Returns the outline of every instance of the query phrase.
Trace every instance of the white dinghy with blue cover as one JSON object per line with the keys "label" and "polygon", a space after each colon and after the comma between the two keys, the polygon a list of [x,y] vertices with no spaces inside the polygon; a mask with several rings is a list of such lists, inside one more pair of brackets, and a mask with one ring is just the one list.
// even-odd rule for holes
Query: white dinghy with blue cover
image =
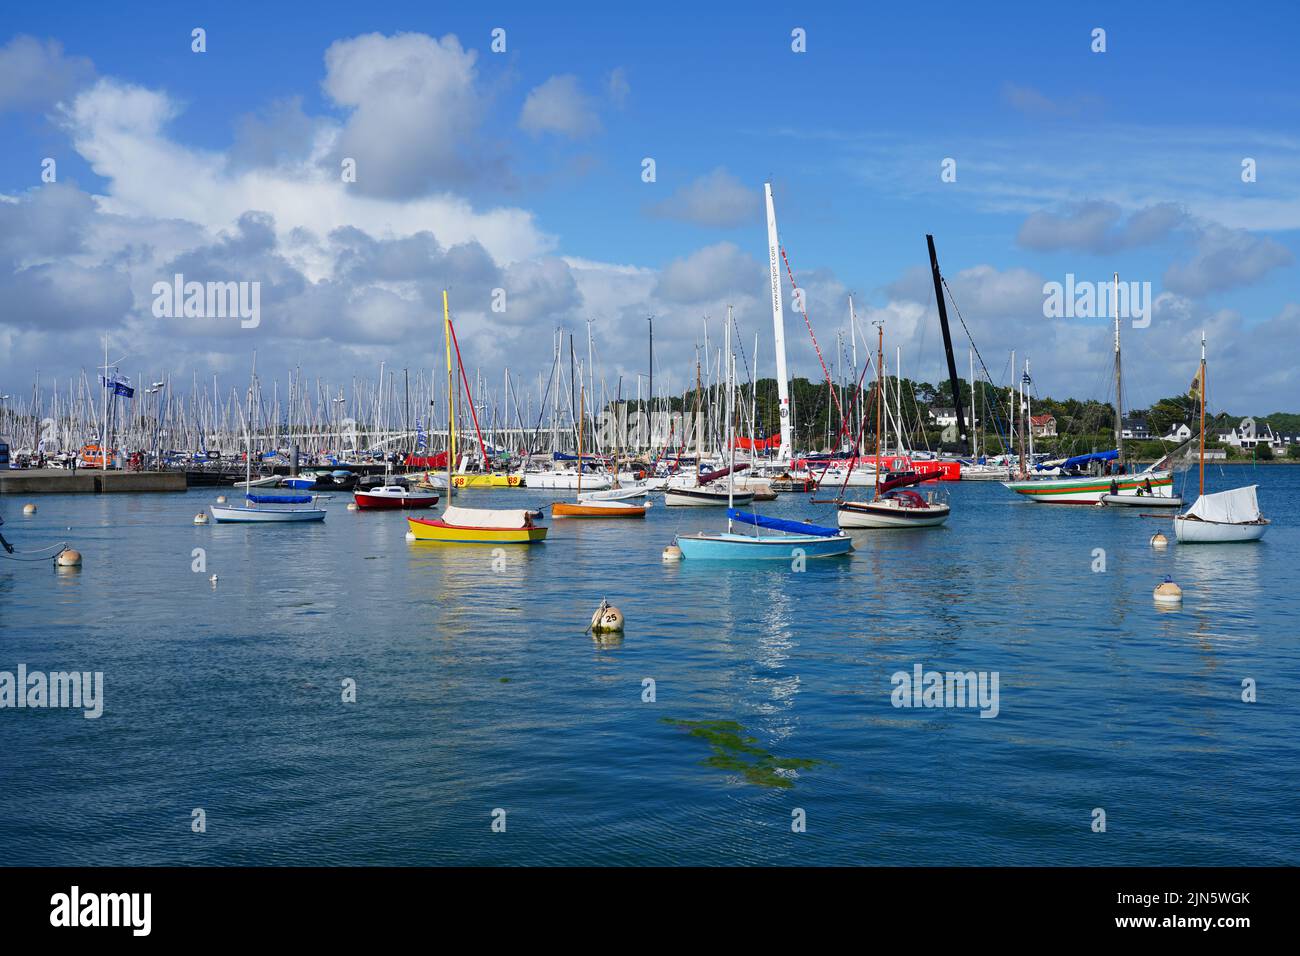
{"label": "white dinghy with blue cover", "polygon": [[249,493],[245,495],[245,506],[224,505],[211,505],[210,510],[214,519],[219,522],[263,523],[268,522],[306,522],[323,520],[326,515],[325,509],[313,507],[304,508],[295,506],[314,503],[318,496],[312,495],[262,495]]}

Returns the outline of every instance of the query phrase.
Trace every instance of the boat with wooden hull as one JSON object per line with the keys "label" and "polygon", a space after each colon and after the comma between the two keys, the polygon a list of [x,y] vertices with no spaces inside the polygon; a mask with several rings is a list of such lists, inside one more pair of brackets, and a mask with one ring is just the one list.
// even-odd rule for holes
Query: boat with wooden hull
{"label": "boat with wooden hull", "polygon": [[1097,504],[1104,495],[1134,493],[1140,488],[1153,497],[1172,498],[1172,472],[1162,471],[1113,476],[1094,476],[1030,479],[1019,481],[1003,482],[1004,486],[1036,502],[1067,504]]}
{"label": "boat with wooden hull", "polygon": [[354,492],[354,500],[358,508],[362,510],[425,509],[436,505],[440,499],[436,492],[406,485],[392,484]]}
{"label": "boat with wooden hull", "polygon": [[224,505],[212,505],[209,509],[214,520],[220,523],[287,523],[323,521],[327,511],[316,507],[304,508],[292,507],[301,504],[313,504],[317,497],[312,495],[290,496],[260,495],[246,494],[246,506]]}
{"label": "boat with wooden hull", "polygon": [[647,503],[637,504],[630,501],[595,499],[580,499],[578,503],[556,502],[551,505],[551,513],[553,517],[612,519],[616,518],[644,518],[649,507]]}
{"label": "boat with wooden hull", "polygon": [[448,506],[440,518],[407,518],[410,536],[417,541],[438,541],[452,543],[512,544],[530,544],[544,541],[549,528],[533,524],[531,512],[516,509],[508,510],[477,509]]}
{"label": "boat with wooden hull", "polygon": [[940,502],[929,502],[915,492],[891,492],[875,500],[862,502],[844,501],[837,506],[837,524],[844,529],[886,529],[931,527],[941,525],[950,517],[951,509],[948,504]]}
{"label": "boat with wooden hull", "polygon": [[1181,543],[1234,543],[1258,541],[1263,537],[1270,523],[1259,511],[1256,493],[1256,485],[1212,494],[1201,495],[1187,513],[1174,516],[1174,528],[1177,540]]}
{"label": "boat with wooden hull", "polygon": [[738,521],[783,533],[777,534],[747,534],[731,532],[701,532],[690,535],[678,535],[675,541],[686,561],[774,561],[791,562],[801,559],[826,558],[848,554],[854,549],[851,537],[839,529],[823,528],[805,523],[748,514],[731,509],[728,513],[729,522]]}

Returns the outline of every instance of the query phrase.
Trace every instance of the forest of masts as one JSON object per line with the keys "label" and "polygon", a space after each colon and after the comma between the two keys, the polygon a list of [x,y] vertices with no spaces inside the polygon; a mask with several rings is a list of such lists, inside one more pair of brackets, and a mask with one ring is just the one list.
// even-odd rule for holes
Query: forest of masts
{"label": "forest of masts", "polygon": [[[239,457],[249,442],[255,454],[286,453],[295,443],[304,455],[334,454],[347,461],[390,454],[431,454],[447,448],[449,409],[445,369],[378,366],[376,378],[353,376],[349,382],[328,381],[297,368],[269,381],[257,372],[254,353],[251,374],[236,382],[192,373],[184,382],[169,374],[129,376],[110,365],[107,377],[132,389],[130,398],[103,384],[97,369],[60,382],[36,376],[28,395],[0,394],[0,437],[17,453],[63,454],[106,441],[111,450],[158,460],[174,456]],[[720,454],[725,443],[724,349],[710,346],[707,327],[690,369],[662,369],[612,381],[599,373],[589,325],[582,357],[571,333],[556,329],[551,367],[527,384],[507,368],[497,381],[479,371],[458,373],[454,409],[459,448],[478,456],[480,436],[491,458],[576,452],[581,406],[584,450],[598,454]],[[838,332],[835,355],[828,357],[833,380],[815,384],[799,377],[790,382],[796,448],[847,450],[857,439],[868,451],[880,415],[885,448],[908,448],[924,441],[925,413],[913,384],[884,364],[883,392],[876,390],[875,355],[865,348],[860,358]],[[754,379],[760,341],[755,335],[752,354],[737,345],[736,434],[763,438],[779,431],[775,379]]]}

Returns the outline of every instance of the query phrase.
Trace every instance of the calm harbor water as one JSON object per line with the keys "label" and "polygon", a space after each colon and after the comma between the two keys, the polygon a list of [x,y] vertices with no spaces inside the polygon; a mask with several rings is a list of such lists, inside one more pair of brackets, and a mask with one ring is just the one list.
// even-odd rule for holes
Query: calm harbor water
{"label": "calm harbor water", "polygon": [[[858,533],[852,557],[808,564],[805,570],[661,563],[674,532],[719,527],[722,511],[654,507],[645,522],[555,521],[545,545],[507,549],[504,569],[489,548],[407,543],[403,515],[348,512],[336,495],[321,526],[192,526],[214,493],[40,497],[31,518],[14,498],[0,499],[6,535],[22,550],[66,539],[86,556],[79,573],[0,561],[0,669],[103,671],[105,704],[99,720],[68,710],[0,710],[0,840],[6,864],[1300,864],[1300,763],[1296,738],[1300,697],[1300,467],[1213,468],[1210,490],[1254,482],[1273,527],[1260,545],[1147,547],[1150,534],[1171,524],[1122,511],[1031,504],[994,483],[948,484],[955,514],[942,530]],[[900,709],[891,705],[892,673],[923,669],[998,672],[1000,700],[995,720],[970,709]],[[710,741],[671,721],[735,721],[754,749],[709,766]],[[628,618],[623,639],[598,644],[583,628],[606,595]],[[507,490],[463,493],[463,505],[538,506],[551,497]],[[761,512],[833,523],[831,509],[787,495]],[[1180,610],[1160,610],[1150,594],[1167,573],[1186,589]],[[731,763],[763,760],[816,763],[751,779]],[[1241,702],[1244,678],[1258,682],[1258,703]],[[206,811],[206,833],[191,832],[193,809]],[[1105,809],[1106,833],[1092,832],[1093,808]],[[340,699],[345,678],[356,680],[356,703]],[[794,810],[806,812],[806,832],[791,832]],[[192,571],[194,548],[206,549],[206,569]],[[505,810],[506,832],[491,829],[496,808]]]}

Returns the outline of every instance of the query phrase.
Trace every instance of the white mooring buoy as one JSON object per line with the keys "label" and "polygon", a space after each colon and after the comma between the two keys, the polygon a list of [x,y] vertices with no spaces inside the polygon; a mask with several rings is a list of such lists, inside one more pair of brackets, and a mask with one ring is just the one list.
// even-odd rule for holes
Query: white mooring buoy
{"label": "white mooring buoy", "polygon": [[593,616],[589,630],[594,634],[622,632],[624,628],[624,616],[618,608],[609,604],[607,599],[602,599],[602,603]]}
{"label": "white mooring buoy", "polygon": [[672,544],[663,549],[662,558],[662,562],[672,562],[681,561],[683,556],[680,548],[677,544]]}
{"label": "white mooring buoy", "polygon": [[55,561],[56,566],[62,568],[79,568],[82,564],[82,556],[80,552],[70,549],[62,551],[56,558]]}
{"label": "white mooring buoy", "polygon": [[358,511],[358,506],[355,502],[351,502],[346,505],[347,510],[352,511]]}
{"label": "white mooring buoy", "polygon": [[23,515],[30,516],[37,513],[37,509],[36,504],[28,503],[23,506],[22,511]]}
{"label": "white mooring buoy", "polygon": [[200,512],[195,515],[193,522],[196,525],[204,525],[208,524],[209,520],[208,514],[205,512]]}
{"label": "white mooring buoy", "polygon": [[1160,532],[1156,532],[1151,538],[1149,542],[1151,547],[1158,550],[1162,550],[1168,548],[1168,539],[1164,533]]}
{"label": "white mooring buoy", "polygon": [[227,501],[227,497],[224,495],[219,495],[216,499],[217,504],[225,504]]}
{"label": "white mooring buoy", "polygon": [[1167,605],[1174,605],[1182,603],[1182,589],[1167,576],[1165,581],[1156,587],[1153,596],[1156,603]]}

